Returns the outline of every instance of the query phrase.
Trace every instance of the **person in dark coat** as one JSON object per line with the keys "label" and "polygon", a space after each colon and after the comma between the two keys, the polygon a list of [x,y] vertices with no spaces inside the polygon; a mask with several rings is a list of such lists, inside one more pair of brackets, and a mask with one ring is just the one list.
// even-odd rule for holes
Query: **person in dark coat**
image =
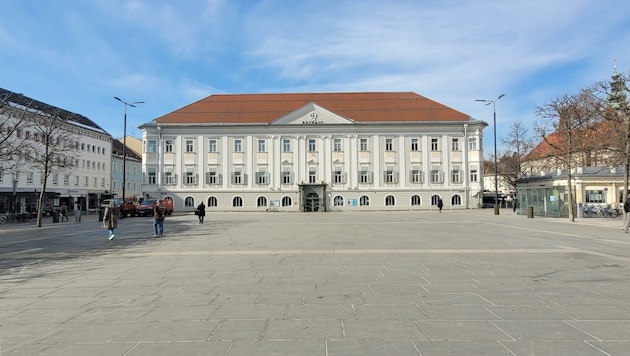
{"label": "person in dark coat", "polygon": [[443,202],[441,198],[438,198],[437,206],[439,210],[440,214],[441,213],[443,206]]}
{"label": "person in dark coat", "polygon": [[203,224],[205,215],[205,206],[203,202],[202,201],[196,209],[197,214],[199,221],[200,224]]}
{"label": "person in dark coat", "polygon": [[109,240],[113,240],[115,237],[114,231],[117,227],[118,221],[120,218],[120,211],[119,207],[114,204],[113,199],[109,204],[109,205],[105,207],[103,218],[102,228],[108,229]]}
{"label": "person in dark coat", "polygon": [[628,234],[628,230],[630,225],[630,197],[628,197],[625,202],[624,205],[624,211],[626,214],[626,220],[624,224],[624,228],[623,231]]}

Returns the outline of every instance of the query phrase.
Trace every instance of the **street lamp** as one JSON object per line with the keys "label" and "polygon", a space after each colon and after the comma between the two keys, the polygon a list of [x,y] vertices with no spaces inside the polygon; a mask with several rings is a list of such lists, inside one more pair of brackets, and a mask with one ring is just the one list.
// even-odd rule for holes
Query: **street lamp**
{"label": "street lamp", "polygon": [[499,215],[498,194],[498,178],[497,155],[497,148],[496,125],[496,102],[500,99],[506,95],[501,93],[495,100],[476,99],[477,102],[483,102],[487,105],[493,104],[493,118],[494,140],[494,171],[495,193],[494,215]]}
{"label": "street lamp", "polygon": [[122,199],[124,204],[126,198],[125,194],[126,184],[126,128],[127,110],[127,106],[136,107],[137,104],[143,104],[145,101],[138,101],[129,103],[124,101],[117,97],[113,97],[118,101],[124,104],[124,122],[123,145],[123,171],[122,194]]}

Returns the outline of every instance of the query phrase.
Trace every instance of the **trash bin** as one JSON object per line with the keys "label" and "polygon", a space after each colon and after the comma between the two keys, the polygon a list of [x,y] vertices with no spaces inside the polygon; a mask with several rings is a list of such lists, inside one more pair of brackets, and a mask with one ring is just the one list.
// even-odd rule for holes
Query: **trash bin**
{"label": "trash bin", "polygon": [[104,217],[104,210],[103,208],[99,208],[98,211],[98,221],[101,222],[103,221]]}
{"label": "trash bin", "polygon": [[527,208],[527,217],[530,218],[534,218],[534,208],[531,206]]}
{"label": "trash bin", "polygon": [[53,211],[52,216],[52,222],[55,223],[59,223],[59,218],[60,214],[59,211]]}

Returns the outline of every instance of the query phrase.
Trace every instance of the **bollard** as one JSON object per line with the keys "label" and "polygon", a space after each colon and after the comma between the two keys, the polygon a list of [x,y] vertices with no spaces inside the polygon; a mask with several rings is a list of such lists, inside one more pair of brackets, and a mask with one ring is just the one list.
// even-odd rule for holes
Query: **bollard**
{"label": "bollard", "polygon": [[534,208],[531,206],[527,208],[527,217],[530,218],[534,218]]}

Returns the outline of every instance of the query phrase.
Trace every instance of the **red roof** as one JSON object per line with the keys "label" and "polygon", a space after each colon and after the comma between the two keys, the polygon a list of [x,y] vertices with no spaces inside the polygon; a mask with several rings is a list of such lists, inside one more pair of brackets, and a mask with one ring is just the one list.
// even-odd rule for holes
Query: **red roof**
{"label": "red roof", "polygon": [[222,94],[212,95],[156,119],[158,124],[178,123],[200,124],[204,123],[215,124],[233,123],[242,124],[260,123],[268,124],[294,111],[312,103],[322,107],[342,117],[354,120],[356,122],[399,122],[422,121],[467,121],[471,120],[470,116],[455,110],[437,102],[412,92],[364,92],[360,93],[302,93],[268,94]]}

